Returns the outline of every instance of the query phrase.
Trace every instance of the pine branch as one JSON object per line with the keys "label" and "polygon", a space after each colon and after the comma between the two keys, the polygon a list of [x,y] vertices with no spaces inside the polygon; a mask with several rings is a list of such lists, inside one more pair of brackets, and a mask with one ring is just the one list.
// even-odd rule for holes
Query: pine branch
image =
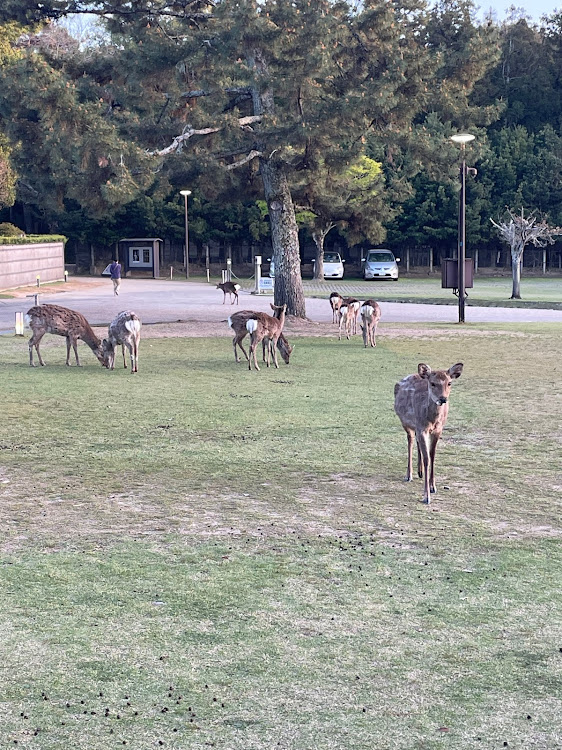
{"label": "pine branch", "polygon": [[263,152],[254,150],[252,150],[242,159],[235,162],[226,166],[225,169],[228,171],[238,168],[249,162],[255,158],[263,155]]}
{"label": "pine branch", "polygon": [[[222,131],[225,126],[197,129],[187,126],[182,134],[175,137],[170,145],[163,149],[156,151],[151,151],[147,153],[151,156],[166,156],[170,154],[181,150],[185,141],[194,136],[199,135],[207,135]],[[246,116],[248,117],[239,118],[238,123],[240,128],[244,128],[256,122],[261,122],[261,116]]]}

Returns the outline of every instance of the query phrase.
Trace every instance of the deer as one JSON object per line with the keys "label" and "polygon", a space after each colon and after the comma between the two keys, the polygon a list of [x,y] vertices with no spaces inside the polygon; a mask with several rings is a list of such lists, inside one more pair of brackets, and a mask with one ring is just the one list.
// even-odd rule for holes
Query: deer
{"label": "deer", "polygon": [[67,349],[66,365],[70,367],[70,348],[73,348],[76,360],[76,366],[81,367],[78,354],[77,343],[78,339],[82,339],[90,348],[101,364],[106,366],[105,358],[101,341],[96,335],[85,317],[79,312],[55,304],[44,304],[32,307],[26,312],[25,321],[32,331],[32,335],[29,341],[29,352],[30,366],[34,367],[33,354],[33,348],[35,348],[40,365],[45,367],[45,363],[41,356],[39,345],[46,332],[66,337]]}
{"label": "deer", "polygon": [[332,323],[339,323],[340,313],[340,309],[342,305],[343,301],[343,297],[337,292],[331,292],[329,299],[332,311]]}
{"label": "deer", "polygon": [[344,330],[348,341],[350,337],[349,332],[349,325],[350,319],[349,312],[349,308],[347,304],[343,303],[339,309],[339,334],[338,339],[341,340],[342,336],[342,330]]}
{"label": "deer", "polygon": [[[223,290],[223,306],[225,303],[227,293],[228,293],[232,304],[237,303],[235,304],[239,304],[238,293],[241,287],[239,284],[227,281],[223,283],[219,283],[215,288]],[[232,295],[234,295],[234,300],[232,299]]]}
{"label": "deer", "polygon": [[269,367],[272,353],[275,367],[279,368],[276,351],[277,343],[282,331],[285,320],[286,308],[286,304],[282,306],[271,306],[275,309],[280,310],[279,317],[273,317],[264,313],[257,313],[247,321],[246,327],[251,337],[249,356],[249,369],[251,372],[253,358],[255,369],[259,371],[256,353],[257,344],[264,339],[268,339],[268,348],[266,365]]}
{"label": "deer", "polygon": [[[237,346],[241,349],[247,361],[249,361],[248,355],[242,344],[242,340],[249,333],[246,327],[247,320],[255,317],[258,313],[248,310],[244,310],[235,313],[228,318],[228,324],[235,334],[233,341],[234,354],[236,363],[240,361],[237,351]],[[289,343],[286,337],[281,333],[277,342],[277,347],[285,363],[288,365],[293,348]],[[269,343],[265,338],[262,340],[263,348],[262,356],[265,363],[266,361],[266,347]],[[277,313],[281,309],[271,305],[272,309]]]}
{"label": "deer", "polygon": [[140,340],[141,321],[135,313],[131,311],[122,311],[112,320],[108,327],[108,338],[103,340],[102,345],[107,367],[112,370],[114,369],[116,347],[121,344],[122,348],[123,364],[124,368],[127,369],[125,350],[125,346],[128,349],[131,361],[131,373],[138,373],[138,352]]}
{"label": "deer", "polygon": [[[351,297],[347,298],[343,298],[342,305],[345,305],[349,308],[347,313],[348,319],[347,324],[351,333],[354,335],[357,333],[357,320],[362,302],[354,298]],[[349,336],[346,337],[349,339]]]}
{"label": "deer", "polygon": [[363,340],[365,349],[370,344],[371,347],[376,347],[376,331],[381,315],[381,310],[379,305],[376,301],[369,299],[361,306],[360,311],[362,322],[361,327],[363,335]]}
{"label": "deer", "polygon": [[424,478],[424,492],[423,503],[430,504],[430,495],[436,492],[434,468],[437,444],[446,423],[449,409],[449,397],[452,381],[459,378],[463,370],[463,363],[456,363],[447,370],[432,371],[426,363],[419,363],[417,373],[406,376],[394,387],[395,403],[394,408],[407,434],[408,448],[407,472],[404,481],[412,481],[413,443],[416,438],[418,453],[418,478]]}

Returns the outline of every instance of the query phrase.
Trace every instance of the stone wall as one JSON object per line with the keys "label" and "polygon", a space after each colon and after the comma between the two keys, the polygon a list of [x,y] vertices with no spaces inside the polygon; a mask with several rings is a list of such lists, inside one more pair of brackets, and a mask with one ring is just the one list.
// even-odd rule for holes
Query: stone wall
{"label": "stone wall", "polygon": [[35,285],[39,275],[41,283],[50,282],[64,279],[64,244],[60,241],[50,243],[0,245],[0,291],[30,285]]}

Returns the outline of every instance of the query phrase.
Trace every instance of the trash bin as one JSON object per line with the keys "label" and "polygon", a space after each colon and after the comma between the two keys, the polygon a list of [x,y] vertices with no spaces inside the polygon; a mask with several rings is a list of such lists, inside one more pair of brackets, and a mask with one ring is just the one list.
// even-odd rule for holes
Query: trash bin
{"label": "trash bin", "polygon": [[[458,289],[458,262],[456,259],[446,258],[441,260],[442,288]],[[473,288],[474,270],[474,262],[473,258],[465,258],[465,288]]]}

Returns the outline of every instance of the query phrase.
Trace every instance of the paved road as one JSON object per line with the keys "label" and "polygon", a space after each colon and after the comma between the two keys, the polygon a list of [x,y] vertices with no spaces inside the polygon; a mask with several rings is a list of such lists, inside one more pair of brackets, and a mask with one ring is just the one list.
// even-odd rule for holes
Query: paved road
{"label": "paved road", "polygon": [[[188,321],[224,321],[231,311],[238,309],[250,309],[268,311],[272,296],[256,296],[242,290],[238,307],[222,304],[222,292],[213,285],[202,282],[173,282],[162,280],[123,279],[120,297],[115,297],[109,280],[76,277],[68,291],[55,293],[46,286],[40,296],[40,302],[59,304],[82,312],[92,325],[106,325],[120,310],[133,309],[145,323]],[[455,323],[458,319],[457,306],[381,302],[383,323],[405,323],[432,322]],[[552,310],[466,307],[466,319],[467,323],[508,322],[515,323],[538,322],[562,322],[562,311]],[[0,333],[13,333],[16,312],[25,311],[34,304],[34,299],[22,297],[15,299],[0,299]],[[326,299],[306,299],[307,317],[318,322],[331,322],[331,311]]]}

